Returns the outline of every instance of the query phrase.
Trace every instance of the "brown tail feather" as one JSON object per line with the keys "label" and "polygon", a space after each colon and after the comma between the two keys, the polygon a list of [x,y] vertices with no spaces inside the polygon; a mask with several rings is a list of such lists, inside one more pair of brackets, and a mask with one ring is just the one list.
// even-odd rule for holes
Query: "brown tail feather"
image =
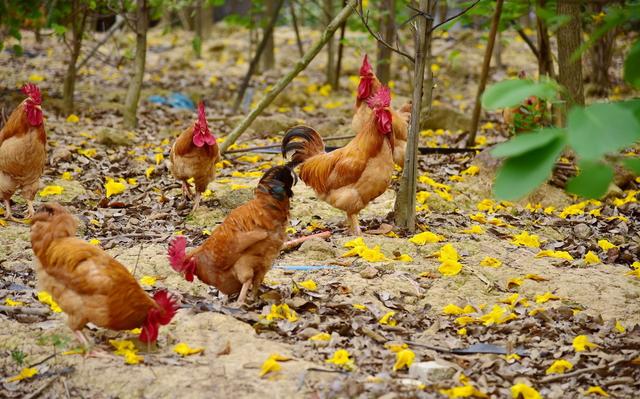
{"label": "brown tail feather", "polygon": [[290,158],[291,160],[287,165],[292,168],[302,163],[313,156],[324,152],[324,143],[320,135],[315,130],[310,127],[301,125],[291,128],[285,135],[282,142],[282,156],[286,159],[288,153],[293,152]]}

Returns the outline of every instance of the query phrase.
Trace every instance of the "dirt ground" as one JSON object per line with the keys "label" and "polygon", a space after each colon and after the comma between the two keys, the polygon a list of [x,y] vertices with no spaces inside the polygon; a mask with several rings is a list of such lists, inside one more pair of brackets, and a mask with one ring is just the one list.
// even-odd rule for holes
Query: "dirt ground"
{"label": "dirt ground", "polygon": [[[461,385],[465,375],[475,387],[494,398],[510,397],[510,387],[521,382],[535,387],[546,398],[580,398],[590,386],[600,385],[615,397],[630,398],[640,391],[640,278],[629,274],[640,257],[640,208],[636,199],[620,206],[615,203],[639,185],[617,188],[601,204],[591,203],[579,214],[560,218],[561,210],[580,201],[547,184],[523,201],[488,210],[478,205],[491,196],[492,167],[470,156],[433,156],[421,160],[421,173],[451,187],[452,202],[441,198],[432,187],[421,182],[419,190],[431,193],[418,217],[420,230],[443,235],[443,241],[416,246],[402,230],[393,237],[386,225],[396,197],[392,187],[359,215],[367,232],[362,239],[371,248],[378,245],[386,260],[377,263],[343,255],[348,250],[342,214],[321,201],[301,182],[295,187],[291,213],[291,238],[329,229],[331,238],[309,240],[298,248],[283,252],[266,278],[260,299],[242,308],[199,281],[190,284],[170,268],[165,253],[170,236],[182,231],[197,246],[232,208],[249,198],[258,178],[233,176],[233,171],[249,172],[280,161],[279,155],[262,154],[258,162],[231,156],[231,165],[221,169],[201,209],[191,215],[163,161],[154,161],[154,154],[168,155],[169,146],[161,140],[175,136],[193,117],[192,113],[141,103],[141,128],[131,134],[118,135],[117,103],[123,97],[128,71],[106,66],[83,69],[78,87],[79,123],[74,125],[52,111],[46,112],[52,162],[47,168],[41,184],[64,186],[63,194],[37,200],[62,202],[79,217],[81,238],[94,239],[138,278],[153,276],[157,281],[148,290],[167,288],[181,299],[182,307],[170,325],[161,329],[157,347],[149,348],[137,343],[143,361],[132,366],[116,355],[97,358],[65,353],[77,346],[62,314],[38,301],[28,225],[10,222],[0,224],[0,397],[166,398],[257,397],[448,397],[441,390]],[[246,32],[221,26],[216,39],[206,40],[204,61],[192,58],[187,38],[153,32],[150,42],[148,79],[143,96],[181,91],[207,100],[215,133],[224,136],[238,119],[227,108],[247,64]],[[342,90],[327,98],[296,94],[312,83],[322,84],[323,53],[278,101],[279,108],[254,125],[241,146],[277,143],[279,131],[302,121],[317,126],[326,137],[345,133],[351,113],[353,81],[363,51],[373,49],[371,44],[347,49]],[[457,119],[466,117],[475,86],[460,65],[481,61],[482,41],[461,31],[438,39],[433,47],[443,71],[436,97]],[[59,102],[58,82],[65,63],[60,54],[47,53],[46,46],[33,44],[35,55],[22,66],[3,52],[0,56],[3,89],[13,89],[35,72],[44,75],[45,106]],[[481,317],[515,293],[529,302],[511,305],[515,320],[486,325],[477,321],[464,327],[442,311],[449,304],[474,306],[474,317]],[[438,361],[452,372],[423,377],[416,371],[392,370],[397,357],[389,345],[406,343],[416,354],[415,363]],[[523,43],[514,39],[503,51],[509,67],[495,70],[492,80],[535,66]],[[449,242],[458,252],[463,271],[452,277],[441,275],[436,252]],[[595,366],[595,370],[547,382],[545,370],[558,358],[569,359],[577,370]],[[90,328],[87,333],[99,348],[113,353],[110,339],[135,339],[132,333]],[[122,195],[106,200],[102,185],[106,176],[138,179]],[[459,126],[441,126],[446,132],[424,134],[423,145],[456,144]],[[503,140],[504,129],[495,115],[484,115],[483,135],[489,144]],[[337,349],[348,349],[356,364],[352,372],[326,362]],[[285,303],[297,313],[297,320],[266,320],[272,305]],[[525,231],[539,236],[541,249],[513,245],[513,237]],[[282,369],[259,377],[263,362],[274,353],[290,359],[278,362]],[[577,335],[586,335],[600,347],[586,352],[574,352],[572,342]],[[292,31],[277,29],[277,49],[294,49]],[[482,343],[504,352],[459,354],[451,351]],[[453,41],[460,39],[470,49],[456,62],[448,61]],[[279,76],[280,69],[258,77],[256,97]],[[28,366],[38,368],[35,377],[15,382],[6,380]],[[535,256],[543,249],[568,251],[574,260]],[[410,83],[398,78],[394,105],[405,100]],[[172,351],[178,342],[204,351],[184,357]],[[472,164],[480,165],[479,175],[451,181]],[[499,268],[480,265],[485,256],[501,260]],[[582,259],[591,250],[603,261],[589,265]],[[103,136],[124,136],[120,145],[104,144]],[[77,149],[97,148],[98,156],[82,156]],[[537,295],[556,294],[556,300],[536,303]],[[322,331],[331,335],[328,341],[308,340]],[[300,288],[299,282],[314,280],[317,290]],[[597,243],[603,238],[617,246],[605,251]],[[473,225],[482,226],[482,233],[463,233]],[[479,213],[496,224],[470,219]],[[14,208],[21,214],[25,206],[18,197]],[[521,361],[505,356],[523,350]],[[302,111],[308,100],[318,111]],[[391,310],[393,322],[380,322]],[[72,180],[61,179],[63,172],[72,172]],[[24,302],[22,306],[10,306],[7,300]],[[277,53],[281,68],[289,63]],[[144,175],[149,165],[155,168],[149,177]],[[519,287],[508,280],[522,278]],[[601,217],[588,213],[601,208]],[[395,259],[408,254],[409,262]]]}

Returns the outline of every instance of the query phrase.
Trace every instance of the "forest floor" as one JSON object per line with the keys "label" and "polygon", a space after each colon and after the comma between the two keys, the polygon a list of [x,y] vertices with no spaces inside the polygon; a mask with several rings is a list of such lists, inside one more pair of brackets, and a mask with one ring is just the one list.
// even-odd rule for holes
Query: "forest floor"
{"label": "forest floor", "polygon": [[[281,161],[280,154],[230,153],[199,210],[191,214],[165,164],[172,138],[193,121],[195,113],[148,102],[147,96],[180,92],[206,102],[213,133],[224,137],[242,116],[232,115],[229,106],[248,64],[247,31],[218,25],[213,39],[205,40],[202,60],[193,58],[189,34],[151,32],[138,130],[122,131],[119,111],[129,79],[127,68],[118,67],[120,54],[130,54],[133,40],[125,36],[109,42],[100,57],[81,70],[77,88],[77,120],[58,114],[65,63],[63,45],[52,40],[38,45],[25,36],[26,57],[15,59],[6,51],[0,54],[3,99],[0,108],[6,115],[22,99],[16,90],[27,80],[37,81],[43,91],[50,160],[40,184],[63,187],[62,193],[38,197],[38,202],[59,201],[80,218],[80,236],[101,246],[130,269],[149,291],[165,287],[181,298],[183,306],[172,323],[161,330],[157,348],[139,347],[140,364],[126,364],[122,357],[87,358],[72,351],[77,346],[63,316],[39,301],[28,225],[0,220],[0,397],[171,397],[355,397],[510,397],[512,387],[532,386],[546,398],[580,398],[599,387],[614,397],[631,398],[640,390],[640,271],[633,272],[640,264],[640,207],[636,197],[638,182],[615,188],[604,201],[581,202],[548,184],[517,204],[491,200],[491,184],[496,164],[486,155],[431,155],[420,160],[421,182],[419,228],[441,236],[440,241],[419,245],[389,225],[395,196],[393,187],[362,211],[363,239],[380,261],[343,256],[348,241],[341,213],[318,200],[302,182],[295,187],[289,232],[292,238],[327,230],[333,232],[329,240],[313,239],[279,257],[263,283],[261,299],[240,309],[200,282],[189,283],[170,269],[166,257],[167,240],[180,231],[198,246],[229,211],[249,198],[262,170]],[[324,53],[320,55],[237,144],[237,148],[278,143],[283,130],[300,122],[316,127],[326,137],[348,135],[359,63],[365,51],[374,54],[373,43],[360,34],[348,35],[341,90],[323,88]],[[466,30],[438,36],[434,43],[436,86],[433,117],[423,122],[421,145],[459,145],[469,119],[485,42]],[[298,57],[292,31],[278,27],[275,53],[279,67],[255,78],[254,103]],[[515,75],[522,69],[535,76],[536,61],[520,39],[504,35],[503,66],[492,71],[493,81]],[[489,114],[483,118],[479,149],[504,140],[507,135],[498,115]],[[402,105],[411,89],[408,67],[398,60],[394,64],[393,104]],[[455,276],[441,275],[436,251],[451,243],[459,255],[463,270]],[[134,339],[134,334],[93,328],[88,334],[102,350],[113,350],[108,340]],[[405,345],[415,353],[414,366],[393,371],[397,353]],[[128,189],[107,199],[104,186],[105,178],[124,179]],[[352,370],[326,362],[339,349],[347,349],[353,361]],[[260,377],[262,363],[274,353],[290,360],[279,362],[281,369]],[[568,360],[574,368],[565,374],[547,374],[548,369],[558,358]],[[204,351],[184,358],[172,350],[179,341]],[[35,367],[39,372],[30,379],[7,381],[25,367]],[[584,334],[596,346],[579,352],[573,339]],[[612,98],[630,95],[620,81],[615,81]],[[294,313],[278,314],[271,305],[285,302]],[[26,206],[15,196],[14,211],[22,216]],[[304,30],[306,47],[320,34]],[[539,237],[539,245],[525,240],[523,232]],[[620,71],[621,49],[612,69]],[[592,263],[584,260],[589,250],[597,257]],[[532,246],[514,244],[516,235]]]}

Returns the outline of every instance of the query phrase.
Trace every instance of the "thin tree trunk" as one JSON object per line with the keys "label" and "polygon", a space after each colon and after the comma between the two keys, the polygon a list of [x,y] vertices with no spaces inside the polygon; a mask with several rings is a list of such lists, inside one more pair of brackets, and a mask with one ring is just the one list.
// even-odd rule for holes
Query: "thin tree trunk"
{"label": "thin tree trunk", "polygon": [[268,25],[263,28],[263,36],[266,40],[264,51],[262,58],[262,67],[263,71],[272,70],[275,66],[274,32],[275,21],[277,22],[277,18],[282,2],[281,0],[277,3],[278,0],[265,0],[265,16],[276,16],[275,20],[273,18],[268,21]]}
{"label": "thin tree trunk", "polygon": [[133,128],[137,127],[137,110],[144,76],[146,59],[147,36],[149,13],[148,5],[146,0],[137,0],[136,21],[136,51],[134,63],[134,74],[130,82],[125,100],[124,115],[124,123],[127,128]]}
{"label": "thin tree trunk", "polygon": [[[326,83],[331,85],[335,84],[335,40],[332,34],[327,45],[327,53],[326,76]],[[324,0],[323,5],[324,5],[324,9],[323,13],[325,17],[326,26],[332,21],[334,9],[333,8],[333,0]]]}
{"label": "thin tree trunk", "polygon": [[439,5],[439,12],[440,16],[439,23],[443,23],[446,20],[448,12],[448,0],[440,0]]}
{"label": "thin tree trunk", "polygon": [[304,49],[301,38],[298,23],[296,14],[295,9],[295,5],[293,1],[289,1],[289,7],[293,25],[296,37],[296,41],[301,58],[304,54]]}
{"label": "thin tree trunk", "polygon": [[493,15],[491,29],[489,34],[487,46],[485,51],[483,65],[480,77],[480,80],[476,96],[475,102],[469,134],[466,144],[469,147],[474,145],[481,112],[481,97],[485,89],[488,77],[492,55],[502,10],[503,0],[497,0],[495,10]]}
{"label": "thin tree trunk", "polygon": [[570,21],[559,28],[557,33],[558,51],[559,77],[559,81],[568,91],[569,98],[567,100],[569,105],[574,104],[584,105],[585,102],[584,93],[582,67],[582,56],[572,62],[571,57],[580,46],[581,40],[580,3],[570,0],[558,0],[557,7],[557,15],[566,15],[570,17]]}
{"label": "thin tree trunk", "polygon": [[203,6],[201,17],[201,25],[203,39],[206,36],[210,35],[214,24],[214,7],[207,4]]}
{"label": "thin tree trunk", "polygon": [[272,37],[275,25],[277,21],[280,10],[285,0],[277,0],[278,2],[275,6],[275,8],[271,10],[270,20],[265,30],[261,41],[256,50],[256,52],[249,65],[249,68],[244,78],[233,106],[233,113],[237,112],[250,81],[251,76],[254,74],[262,57],[263,53],[268,46],[269,40],[273,44]]}
{"label": "thin tree trunk", "polygon": [[79,0],[73,0],[71,12],[71,26],[72,34],[69,58],[63,86],[63,112],[68,115],[74,112],[74,102],[75,86],[77,74],[77,62],[80,55],[83,37],[86,25],[88,10],[82,6]]}
{"label": "thin tree trunk", "polygon": [[[344,39],[346,31],[346,20],[340,25],[340,36],[338,44],[338,48],[336,66],[334,77],[334,81],[330,83],[333,88],[337,90],[339,87],[342,63],[344,48]],[[347,2],[348,1],[344,0],[342,6],[346,6]]]}
{"label": "thin tree trunk", "polygon": [[203,0],[196,0],[194,7],[194,19],[193,17],[194,25],[194,31],[195,33],[192,45],[197,59],[200,59],[202,55],[203,26],[202,23],[204,7],[203,6]]}
{"label": "thin tree trunk", "polygon": [[[590,49],[589,53],[591,60],[591,79],[594,85],[594,89],[591,93],[599,96],[607,96],[610,86],[609,69],[611,65],[615,46],[615,39],[618,29],[615,28],[610,30],[597,40]],[[592,6],[592,13],[596,15],[603,11],[603,5],[594,3]],[[597,29],[598,25],[592,28]]]}
{"label": "thin tree trunk", "polygon": [[[395,35],[395,0],[382,0],[381,7],[384,13],[381,19],[381,34],[386,43],[394,43]],[[376,75],[381,82],[386,85],[389,81],[391,77],[391,62],[392,50],[378,41],[377,46],[377,54]]]}
{"label": "thin tree trunk", "polygon": [[221,152],[224,153],[242,134],[262,112],[287,86],[302,70],[304,70],[320,51],[339,27],[341,23],[347,19],[353,12],[358,0],[349,0],[347,6],[342,9],[325,29],[320,38],[295,65],[293,69],[279,80],[274,86],[272,90],[257,104],[256,108],[249,113],[232,131],[221,145]]}
{"label": "thin tree trunk", "polygon": [[[538,60],[539,76],[547,75],[555,79],[555,75],[552,58],[550,40],[547,26],[544,20],[536,15],[538,49]],[[544,8],[546,4],[546,0],[538,0],[538,8]]]}
{"label": "thin tree trunk", "polygon": [[499,31],[497,33],[495,46],[494,51],[495,66],[499,69],[503,69],[504,65],[502,61],[502,52],[503,48],[501,34]]}
{"label": "thin tree trunk", "polygon": [[[416,51],[414,69],[414,80],[410,129],[407,144],[405,161],[402,178],[397,194],[394,208],[395,222],[398,227],[404,228],[411,232],[415,232],[415,216],[418,167],[418,143],[423,95],[424,75],[427,68],[427,85],[426,97],[427,113],[431,110],[433,80],[431,70],[425,66],[431,63],[431,43],[433,20],[423,17],[417,17],[417,31],[415,35],[415,45]],[[419,9],[423,11],[428,15],[434,15],[437,0],[420,0]]]}

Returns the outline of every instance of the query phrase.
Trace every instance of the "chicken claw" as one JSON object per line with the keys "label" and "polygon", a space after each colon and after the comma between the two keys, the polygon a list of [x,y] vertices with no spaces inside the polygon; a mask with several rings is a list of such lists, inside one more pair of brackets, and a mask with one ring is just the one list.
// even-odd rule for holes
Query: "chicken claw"
{"label": "chicken claw", "polygon": [[183,181],[182,184],[182,190],[183,194],[187,199],[191,200],[193,197],[190,186],[187,182]]}

